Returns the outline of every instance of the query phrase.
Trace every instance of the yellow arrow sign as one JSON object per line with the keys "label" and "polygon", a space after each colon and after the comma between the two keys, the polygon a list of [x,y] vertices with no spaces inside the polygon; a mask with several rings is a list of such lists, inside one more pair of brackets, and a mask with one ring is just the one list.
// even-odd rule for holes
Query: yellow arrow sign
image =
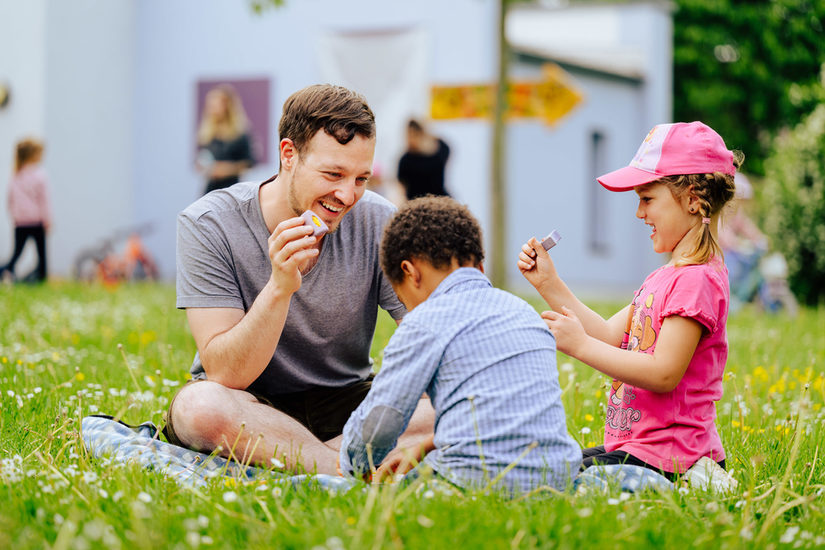
{"label": "yellow arrow sign", "polygon": [[[583,99],[583,95],[573,84],[572,80],[566,72],[555,64],[547,64],[542,68],[543,79],[535,81],[518,81],[509,83],[507,94],[507,110],[505,115],[508,119],[525,118],[539,118],[550,124],[554,124],[572,110]],[[455,86],[431,86],[431,118],[437,120],[468,118],[492,118],[495,93],[494,85],[488,84],[470,84]]]}

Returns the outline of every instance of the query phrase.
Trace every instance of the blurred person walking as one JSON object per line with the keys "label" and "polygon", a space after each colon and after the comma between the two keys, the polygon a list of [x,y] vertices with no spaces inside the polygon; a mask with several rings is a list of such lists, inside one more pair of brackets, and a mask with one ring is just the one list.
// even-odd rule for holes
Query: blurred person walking
{"label": "blurred person walking", "polygon": [[444,184],[445,167],[450,153],[449,147],[442,139],[427,132],[421,123],[413,119],[409,121],[407,132],[407,150],[399,162],[398,179],[405,189],[407,200],[430,194],[449,196]]}
{"label": "blurred person walking", "polygon": [[250,137],[248,120],[239,96],[233,87],[227,84],[223,84],[211,89],[206,96],[198,134],[198,144],[199,150],[196,162],[197,169],[207,178],[204,194],[233,185],[239,181],[243,172],[255,164]]}
{"label": "blurred person walking", "polygon": [[41,165],[44,148],[43,142],[27,137],[16,144],[15,171],[10,181],[8,191],[8,208],[15,227],[15,240],[13,254],[8,263],[0,268],[0,280],[10,276],[13,281],[15,266],[29,238],[34,239],[38,256],[38,262],[36,268],[22,280],[29,282],[40,282],[45,280],[47,276],[46,236],[51,224],[51,210],[46,172]]}
{"label": "blurred person walking", "polygon": [[768,250],[768,242],[767,238],[749,216],[746,209],[754,195],[753,189],[747,177],[737,172],[735,179],[736,192],[729,211],[719,224],[718,233],[718,241],[725,255],[725,263],[728,268],[732,303],[732,309],[738,309],[743,303],[750,302],[758,291],[759,283],[759,276],[758,272],[759,262]]}

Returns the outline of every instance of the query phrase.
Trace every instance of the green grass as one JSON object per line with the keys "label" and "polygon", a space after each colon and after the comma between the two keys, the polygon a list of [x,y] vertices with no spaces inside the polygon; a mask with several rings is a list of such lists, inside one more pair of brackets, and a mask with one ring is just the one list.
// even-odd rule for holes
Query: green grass
{"label": "green grass", "polygon": [[[151,420],[158,424],[171,396],[186,379],[194,348],[183,313],[174,309],[174,290],[168,286],[85,287],[67,283],[38,287],[0,287],[0,548],[392,548],[547,548],[612,547],[617,541],[627,546],[726,548],[750,547],[803,548],[825,545],[825,471],[823,464],[825,433],[825,308],[803,310],[797,319],[770,316],[748,309],[729,319],[730,350],[724,396],[718,407],[718,426],[728,453],[728,466],[741,485],[732,495],[720,496],[692,490],[663,494],[563,494],[511,501],[485,494],[448,494],[425,487],[360,487],[340,496],[311,487],[288,489],[265,484],[216,481],[203,491],[186,490],[160,473],[87,456],[79,436],[80,418],[95,412],[121,415],[130,424]],[[558,358],[570,433],[587,447],[601,441],[607,379],[588,368],[562,356]],[[381,315],[372,352],[377,361],[395,326],[387,315]],[[595,309],[610,314],[619,304],[598,304]]]}

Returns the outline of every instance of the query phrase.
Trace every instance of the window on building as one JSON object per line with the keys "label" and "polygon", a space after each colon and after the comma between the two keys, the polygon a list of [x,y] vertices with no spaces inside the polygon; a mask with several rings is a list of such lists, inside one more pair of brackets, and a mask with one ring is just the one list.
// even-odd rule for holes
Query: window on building
{"label": "window on building", "polygon": [[590,145],[590,175],[588,185],[589,190],[588,197],[588,214],[587,218],[588,246],[592,253],[598,255],[605,255],[609,254],[608,223],[608,214],[607,203],[608,195],[597,181],[597,177],[607,172],[606,167],[606,139],[604,133],[600,131],[592,131]]}

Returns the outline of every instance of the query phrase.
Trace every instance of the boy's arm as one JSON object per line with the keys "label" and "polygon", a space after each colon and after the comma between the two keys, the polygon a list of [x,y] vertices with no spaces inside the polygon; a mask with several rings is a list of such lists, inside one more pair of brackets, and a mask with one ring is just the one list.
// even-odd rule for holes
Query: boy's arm
{"label": "boy's arm", "polygon": [[401,324],[392,337],[385,351],[381,370],[373,381],[372,386],[366,398],[352,414],[345,426],[339,457],[340,469],[343,475],[362,475],[371,472],[370,460],[376,469],[395,446],[399,436],[405,430],[421,396],[426,390],[441,360],[443,349],[435,343],[437,336],[422,327],[406,322]]}

